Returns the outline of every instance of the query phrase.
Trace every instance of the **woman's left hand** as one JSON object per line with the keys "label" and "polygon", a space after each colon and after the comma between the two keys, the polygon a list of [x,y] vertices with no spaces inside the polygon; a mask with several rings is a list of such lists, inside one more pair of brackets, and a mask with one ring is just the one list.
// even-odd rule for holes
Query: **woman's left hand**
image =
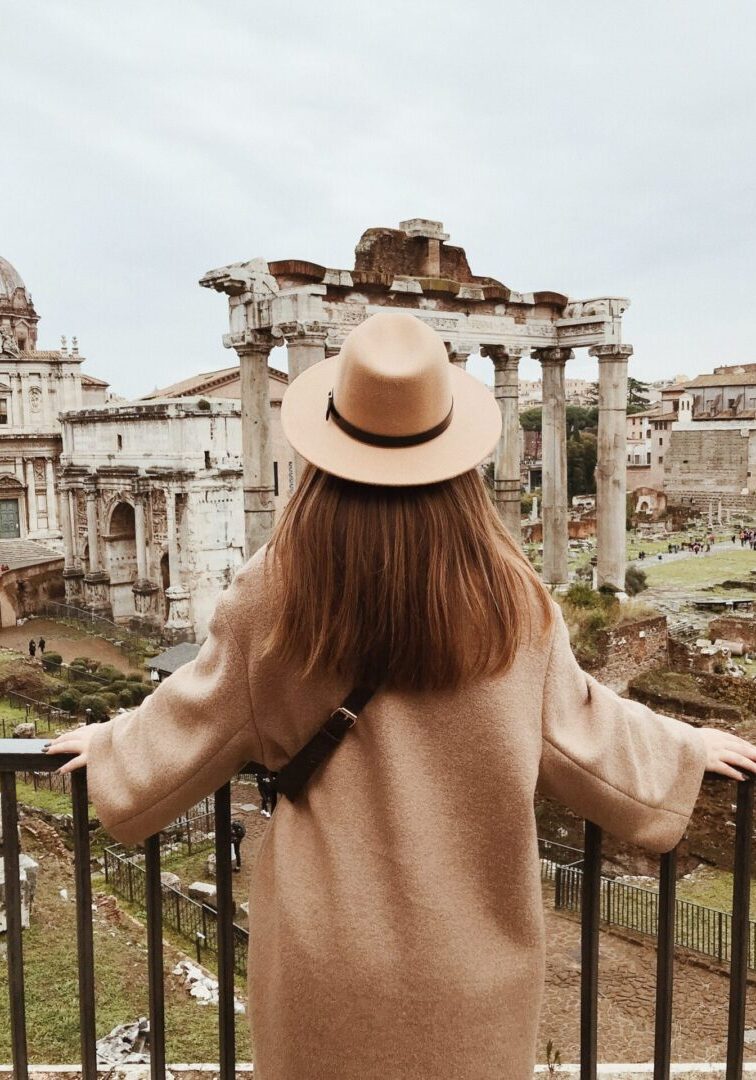
{"label": "woman's left hand", "polygon": [[56,772],[63,774],[71,772],[87,764],[89,747],[94,733],[94,725],[84,725],[62,734],[55,738],[45,749],[45,753],[52,754],[72,753],[78,755],[62,765]]}

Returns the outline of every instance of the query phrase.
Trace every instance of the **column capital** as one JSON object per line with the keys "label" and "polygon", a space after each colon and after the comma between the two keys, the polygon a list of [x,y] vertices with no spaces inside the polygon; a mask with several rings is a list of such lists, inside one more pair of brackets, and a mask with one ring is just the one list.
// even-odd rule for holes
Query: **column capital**
{"label": "column capital", "polygon": [[574,359],[574,353],[572,349],[561,347],[548,347],[546,348],[536,348],[531,350],[531,354],[532,358],[537,360],[543,365],[563,365],[569,360]]}
{"label": "column capital", "polygon": [[628,344],[604,344],[594,346],[589,349],[589,355],[596,357],[600,362],[603,360],[612,360],[614,361],[623,360],[627,361],[633,353],[633,347]]}
{"label": "column capital", "polygon": [[223,336],[224,347],[233,348],[240,357],[262,352],[267,356],[276,344],[273,334],[270,330],[245,330],[237,334],[227,334]]}
{"label": "column capital", "polygon": [[524,346],[504,345],[482,345],[480,351],[481,355],[491,359],[495,368],[499,365],[517,364],[522,357],[524,350]]}
{"label": "column capital", "polygon": [[316,321],[294,321],[276,325],[271,331],[274,338],[284,338],[288,345],[315,345],[324,347],[328,333],[328,327]]}

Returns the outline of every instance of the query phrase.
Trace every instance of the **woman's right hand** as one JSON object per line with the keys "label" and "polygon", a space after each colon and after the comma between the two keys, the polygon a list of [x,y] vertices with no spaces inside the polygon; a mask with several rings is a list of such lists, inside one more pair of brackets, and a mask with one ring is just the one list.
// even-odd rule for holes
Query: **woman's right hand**
{"label": "woman's right hand", "polygon": [[756,745],[728,732],[716,728],[704,727],[699,730],[707,745],[707,760],[706,771],[713,772],[738,780],[745,780],[747,773],[756,773]]}

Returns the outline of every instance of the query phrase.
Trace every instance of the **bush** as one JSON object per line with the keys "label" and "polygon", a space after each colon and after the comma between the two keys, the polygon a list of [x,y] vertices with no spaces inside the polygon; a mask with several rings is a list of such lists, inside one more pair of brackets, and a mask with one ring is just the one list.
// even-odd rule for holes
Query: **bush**
{"label": "bush", "polygon": [[109,710],[104,695],[93,694],[82,696],[80,703],[80,711],[84,712],[90,709],[92,721],[98,722],[109,718]]}
{"label": "bush", "polygon": [[111,682],[120,682],[124,681],[124,675],[120,670],[111,665],[101,665],[98,669],[97,674],[100,678],[109,680]]}
{"label": "bush", "polygon": [[647,588],[647,577],[645,572],[642,568],[632,565],[627,568],[625,578],[625,590],[630,596],[634,596],[643,591]]}
{"label": "bush", "polygon": [[71,661],[69,666],[83,668],[90,672],[94,672],[100,667],[100,662],[101,661],[84,656],[80,657],[76,657]]}
{"label": "bush", "polygon": [[130,708],[134,703],[134,696],[131,689],[121,689],[117,695],[119,707]]}
{"label": "bush", "polygon": [[56,652],[50,651],[42,654],[42,665],[45,671],[52,672],[59,672],[63,661],[62,655]]}
{"label": "bush", "polygon": [[565,594],[564,600],[571,605],[578,608],[596,608],[600,602],[596,592],[587,584],[575,582],[571,585]]}
{"label": "bush", "polygon": [[56,700],[57,707],[67,712],[76,714],[78,712],[82,696],[78,690],[71,688],[67,688],[60,694]]}
{"label": "bush", "polygon": [[132,704],[136,705],[140,704],[144,699],[152,693],[152,687],[144,683],[137,684],[135,683],[131,688]]}
{"label": "bush", "polygon": [[129,683],[144,683],[144,677],[141,673],[135,672],[131,672],[125,677]]}

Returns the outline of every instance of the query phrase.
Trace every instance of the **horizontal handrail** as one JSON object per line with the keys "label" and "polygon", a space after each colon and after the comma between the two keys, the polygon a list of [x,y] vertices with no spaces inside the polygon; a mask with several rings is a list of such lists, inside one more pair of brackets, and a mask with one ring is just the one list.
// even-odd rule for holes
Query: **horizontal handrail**
{"label": "horizontal handrail", "polygon": [[[0,793],[2,800],[7,920],[7,945],[14,1077],[28,1080],[15,773],[53,771],[72,755],[44,755],[44,740],[1,739],[0,744]],[[580,889],[581,933],[581,1080],[597,1080],[597,1064],[599,935],[602,912],[602,832],[598,826],[586,820],[584,852],[552,843],[553,854],[571,861],[559,868]],[[749,917],[754,778],[737,782],[732,916],[729,954],[730,970],[726,1080],[738,1080],[742,1073],[746,991],[751,923]],[[219,1078],[233,1080],[235,1068],[234,1031],[234,929],[232,893],[230,783],[215,792],[215,835],[219,996]],[[85,1080],[96,1080],[94,1030],[95,1011],[86,770],[76,770],[72,776],[82,1074]],[[655,1023],[654,1080],[667,1080],[670,1076],[675,929],[677,906],[675,896],[677,848],[661,856],[658,911],[657,985]],[[145,843],[144,894],[147,917],[152,1077],[163,1076],[165,1059],[162,933],[165,894],[160,875],[160,835],[151,836]]]}

